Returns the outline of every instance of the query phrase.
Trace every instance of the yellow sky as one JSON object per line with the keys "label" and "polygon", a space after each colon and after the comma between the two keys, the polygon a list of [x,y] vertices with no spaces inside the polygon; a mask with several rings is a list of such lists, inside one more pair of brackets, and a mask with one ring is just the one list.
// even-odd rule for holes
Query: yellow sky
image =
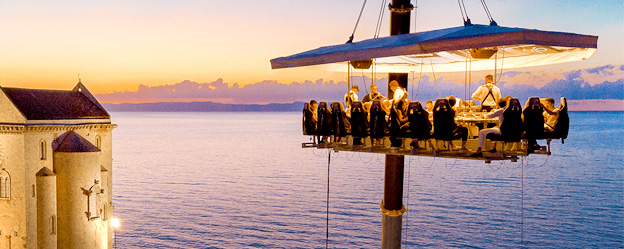
{"label": "yellow sky", "polygon": [[[136,90],[139,84],[151,86],[177,83],[183,80],[210,82],[220,78],[229,83],[250,84],[270,79],[285,82],[323,79],[346,80],[347,75],[342,73],[321,72],[308,69],[271,70],[268,60],[324,46],[344,43],[350,35],[362,2],[358,1],[285,1],[273,0],[232,3],[228,1],[111,1],[99,3],[52,0],[42,3],[35,1],[21,1],[0,4],[0,86],[44,88],[70,88],[77,82],[78,74],[93,93],[106,93],[115,91]],[[533,0],[520,3],[492,0],[487,3],[499,25],[600,35],[598,52],[587,61],[529,70],[561,71],[599,66],[607,64],[624,64],[624,54],[621,43],[624,38],[623,4],[619,1],[597,1],[580,9],[574,6],[575,1],[556,1],[546,4]],[[455,2],[449,0],[445,2],[419,1],[417,30],[421,31],[461,25],[461,18]],[[379,8],[377,1],[369,1],[356,35],[356,40],[372,38]],[[474,23],[486,23],[485,15],[475,2],[467,5]],[[381,34],[387,36],[387,13]],[[544,8],[560,7],[557,12],[544,12]]]}

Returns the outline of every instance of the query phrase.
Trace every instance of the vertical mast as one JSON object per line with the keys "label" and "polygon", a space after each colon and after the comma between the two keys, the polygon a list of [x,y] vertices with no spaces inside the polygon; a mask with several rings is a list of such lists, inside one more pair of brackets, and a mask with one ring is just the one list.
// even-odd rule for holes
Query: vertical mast
{"label": "vertical mast", "polygon": [[[400,155],[396,155],[386,154],[385,165],[384,192],[384,198],[381,205],[382,215],[382,248],[387,249],[401,249],[402,220],[402,215],[406,210],[402,202],[403,190],[404,168],[404,156]],[[391,12],[390,29],[390,35],[397,35],[409,33],[410,27],[410,18],[413,7],[409,0],[393,0],[389,7]],[[399,86],[407,90],[408,73],[389,73],[388,78],[388,83],[394,80],[399,81]],[[388,96],[390,99],[393,95],[392,90],[388,86]]]}

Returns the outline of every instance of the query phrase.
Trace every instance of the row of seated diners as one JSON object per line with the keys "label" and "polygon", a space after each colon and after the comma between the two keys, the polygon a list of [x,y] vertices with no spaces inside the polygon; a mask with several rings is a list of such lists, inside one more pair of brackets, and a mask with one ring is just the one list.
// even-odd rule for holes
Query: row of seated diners
{"label": "row of seated diners", "polygon": [[[391,108],[389,116],[382,108],[380,101],[374,101],[371,106],[369,112],[366,111],[362,102],[358,101],[353,102],[349,118],[347,115],[341,102],[333,102],[329,106],[327,102],[319,102],[315,120],[315,114],[306,102],[303,109],[303,134],[327,137],[331,137],[333,142],[341,141],[342,137],[353,136],[353,145],[362,145],[362,139],[369,137],[373,141],[389,137],[391,142],[391,147],[403,147],[404,138],[410,138],[417,141],[425,141],[431,139],[438,141],[454,141],[453,130],[456,126],[454,113],[447,98],[436,99],[434,106],[432,123],[429,114],[418,101],[408,103],[407,113],[408,123],[401,125],[398,119],[397,110]],[[566,99],[562,96],[559,115],[553,132],[544,131],[544,123],[543,108],[538,97],[530,97],[523,110],[519,100],[511,97],[503,112],[504,120],[500,127],[501,135],[495,134],[488,134],[486,138],[492,141],[512,142],[531,141],[545,139],[548,143],[548,154],[550,151],[550,140],[560,138],[562,142],[568,136],[569,122]],[[528,153],[534,152],[529,147]],[[319,143],[323,143],[323,140],[319,139]],[[412,143],[412,147],[419,144]]]}

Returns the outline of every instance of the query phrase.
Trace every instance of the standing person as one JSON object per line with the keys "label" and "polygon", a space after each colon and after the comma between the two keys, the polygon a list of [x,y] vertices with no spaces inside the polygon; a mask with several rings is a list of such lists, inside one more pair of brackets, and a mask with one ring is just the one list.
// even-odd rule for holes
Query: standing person
{"label": "standing person", "polygon": [[369,112],[373,101],[380,101],[382,102],[387,99],[379,92],[377,90],[377,85],[373,84],[370,87],[370,93],[366,95],[365,96],[362,101],[365,112]]}
{"label": "standing person", "polygon": [[362,101],[364,103],[366,103],[378,100],[380,101],[383,100],[384,96],[379,92],[378,93],[377,85],[373,84],[370,87],[370,93],[366,95],[365,96]]}
{"label": "standing person", "polygon": [[359,99],[357,93],[359,90],[357,85],[353,85],[350,91],[348,92],[344,95],[345,107],[345,111],[348,117],[349,116],[350,118],[350,112],[352,103],[355,101],[359,101]]}
{"label": "standing person", "polygon": [[392,104],[396,105],[400,100],[404,100],[407,99],[407,93],[404,89],[400,87],[398,82],[396,80],[392,80],[389,84],[390,89],[394,92],[393,93],[392,99],[394,103]]}
{"label": "standing person", "polygon": [[471,97],[475,100],[480,101],[482,110],[489,111],[496,107],[498,99],[501,98],[501,94],[500,90],[493,81],[493,75],[489,74],[485,76],[485,83],[477,88],[477,90],[473,93]]}

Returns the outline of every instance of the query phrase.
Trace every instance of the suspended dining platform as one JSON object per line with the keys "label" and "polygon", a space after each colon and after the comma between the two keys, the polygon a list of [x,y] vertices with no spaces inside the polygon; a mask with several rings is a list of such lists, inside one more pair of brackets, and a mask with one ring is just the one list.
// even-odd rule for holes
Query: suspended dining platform
{"label": "suspended dining platform", "polygon": [[[407,109],[408,122],[401,124],[397,121],[396,109],[392,109],[391,114],[386,117],[386,112],[379,108],[380,102],[373,102],[369,112],[365,111],[361,102],[354,102],[351,117],[347,117],[341,102],[333,102],[329,107],[325,101],[318,104],[316,123],[312,121],[314,113],[308,104],[304,105],[302,123],[303,134],[311,136],[312,142],[302,143],[303,148],[331,149],[337,151],[345,151],[394,155],[408,155],[477,160],[483,160],[487,163],[500,160],[517,161],[519,157],[525,157],[531,154],[540,155],[550,155],[550,141],[559,139],[563,142],[567,138],[569,127],[569,119],[566,99],[562,96],[558,115],[554,129],[550,132],[544,128],[544,111],[539,98],[533,97],[527,101],[524,110],[516,98],[508,99],[507,107],[503,110],[504,122],[500,127],[501,134],[488,134],[484,139],[483,153],[480,157],[472,155],[478,147],[478,131],[487,127],[487,123],[496,123],[495,119],[488,118],[483,112],[473,112],[472,108],[457,108],[458,114],[451,108],[447,99],[437,99],[431,117],[418,101],[409,103]],[[463,142],[452,134],[457,127],[449,123],[458,123],[468,131],[465,148],[453,147]],[[532,147],[531,141],[546,140],[547,146]]]}

